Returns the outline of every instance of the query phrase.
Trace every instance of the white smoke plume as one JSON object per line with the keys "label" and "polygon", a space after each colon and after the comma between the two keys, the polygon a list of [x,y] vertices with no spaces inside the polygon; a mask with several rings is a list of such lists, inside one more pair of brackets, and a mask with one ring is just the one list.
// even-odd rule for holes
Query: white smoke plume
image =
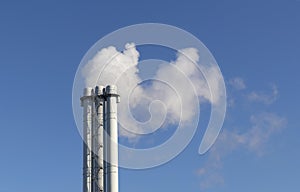
{"label": "white smoke plume", "polygon": [[[140,85],[143,81],[139,75],[139,52],[137,51],[134,43],[127,43],[123,51],[118,51],[115,47],[111,46],[101,50],[82,68],[82,74],[85,79],[86,86],[93,87],[96,85],[104,85],[113,84],[117,85],[119,94],[121,95],[121,101],[119,105],[119,122],[122,128],[120,132],[121,136],[132,138],[136,137],[136,134],[144,134],[151,133],[164,125],[175,124],[180,122],[183,124],[197,120],[195,114],[199,107],[198,98],[202,101],[208,101],[212,104],[216,104],[221,96],[219,89],[222,79],[219,69],[213,65],[209,67],[202,66],[200,71],[198,67],[199,55],[198,50],[194,48],[187,48],[178,51],[176,60],[170,62],[166,65],[159,66],[154,77],[151,79],[158,80],[146,85]],[[142,116],[147,113],[149,117],[148,121],[139,122],[135,117]],[[200,73],[205,70],[205,77]],[[132,110],[137,114],[133,117]],[[207,81],[211,82],[208,87]],[[184,99],[184,106],[182,104]]]}

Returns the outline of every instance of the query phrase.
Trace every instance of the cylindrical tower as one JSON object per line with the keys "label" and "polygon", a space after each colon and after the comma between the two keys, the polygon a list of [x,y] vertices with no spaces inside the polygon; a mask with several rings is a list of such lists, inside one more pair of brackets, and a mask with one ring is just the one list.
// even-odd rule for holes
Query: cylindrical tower
{"label": "cylindrical tower", "polygon": [[107,158],[108,162],[107,169],[107,191],[110,192],[118,192],[119,185],[118,180],[118,132],[117,111],[117,103],[119,103],[120,98],[117,92],[117,87],[113,85],[109,85],[108,87],[107,85],[105,92],[107,104],[107,110],[106,108],[107,118],[107,131],[109,135],[109,139],[105,140],[107,141]]}
{"label": "cylindrical tower", "polygon": [[95,134],[96,132],[95,138],[96,142],[95,143],[95,154],[96,152],[95,161],[95,174],[96,172],[95,179],[95,184],[96,192],[104,192],[104,167],[103,163],[104,159],[104,153],[103,146],[104,148],[103,137],[104,111],[104,104],[105,98],[103,92],[104,87],[102,86],[97,86],[95,91],[96,97],[95,96],[96,116],[96,125],[97,123]]}
{"label": "cylindrical tower", "polygon": [[84,91],[83,97],[81,97],[81,105],[83,108],[83,140],[84,138],[83,147],[83,192],[92,192],[92,140],[92,129],[93,115],[94,97],[94,93],[92,88],[85,88]]}

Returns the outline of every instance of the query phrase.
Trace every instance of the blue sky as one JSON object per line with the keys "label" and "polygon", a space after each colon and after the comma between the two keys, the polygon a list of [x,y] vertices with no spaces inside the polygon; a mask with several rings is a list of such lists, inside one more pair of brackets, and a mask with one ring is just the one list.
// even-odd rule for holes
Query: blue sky
{"label": "blue sky", "polygon": [[189,31],[203,42],[213,54],[222,72],[227,86],[228,100],[228,109],[222,133],[212,149],[204,155],[198,155],[198,149],[203,133],[201,127],[188,147],[178,156],[169,163],[152,169],[135,171],[120,169],[120,191],[218,191],[222,192],[243,191],[299,191],[300,166],[299,161],[300,156],[299,125],[298,114],[300,93],[298,89],[300,85],[299,77],[300,45],[300,2],[296,0],[268,1],[148,1],[107,2],[101,1],[11,1],[3,0],[0,4],[0,67],[1,103],[0,112],[1,120],[0,149],[0,192],[17,191],[82,191],[82,141],[75,124],[72,112],[72,88],[74,76],[80,61],[86,52],[98,39],[115,30],[128,25],[147,22],[157,22],[173,25]]}

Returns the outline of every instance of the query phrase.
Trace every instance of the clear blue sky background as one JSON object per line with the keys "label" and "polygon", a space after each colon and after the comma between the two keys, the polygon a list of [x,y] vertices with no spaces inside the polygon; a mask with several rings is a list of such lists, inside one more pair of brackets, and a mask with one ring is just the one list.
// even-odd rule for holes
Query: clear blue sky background
{"label": "clear blue sky background", "polygon": [[[199,131],[187,149],[170,163],[153,169],[136,171],[120,169],[120,192],[144,191],[171,191],[175,192],[184,191],[213,191],[228,192],[239,191],[248,192],[259,191],[265,192],[300,191],[300,141],[299,106],[300,90],[299,66],[300,58],[300,1],[295,0],[249,1],[236,0],[220,1],[213,0],[185,1],[98,1],[94,0],[84,1],[65,0],[31,1],[1,0],[0,5],[0,85],[1,93],[0,120],[0,192],[13,192],[17,191],[32,192],[73,192],[82,190],[82,141],[74,123],[71,103],[73,78],[81,59],[87,50],[101,37],[121,27],[133,24],[147,22],[158,22],[174,25],[192,33],[208,47],[215,57],[223,73],[227,86],[230,104],[222,133],[242,134],[260,138],[259,149],[255,148],[248,143],[225,143],[229,140],[218,141],[223,148],[217,148],[202,156],[197,153],[203,131]],[[237,79],[246,86],[239,86],[235,83]],[[252,131],[260,128],[265,131]],[[256,120],[249,120],[252,115]],[[216,161],[217,166],[210,165]],[[269,120],[265,122],[266,116]]]}

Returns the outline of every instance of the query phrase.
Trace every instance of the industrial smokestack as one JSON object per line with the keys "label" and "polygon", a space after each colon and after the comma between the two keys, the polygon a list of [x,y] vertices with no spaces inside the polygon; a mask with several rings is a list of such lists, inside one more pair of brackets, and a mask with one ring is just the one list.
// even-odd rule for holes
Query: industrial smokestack
{"label": "industrial smokestack", "polygon": [[109,85],[108,87],[107,85],[105,92],[107,104],[106,115],[107,118],[106,123],[107,127],[107,131],[110,137],[110,139],[106,139],[107,149],[107,161],[108,159],[107,168],[107,191],[110,192],[118,192],[119,185],[118,180],[118,135],[117,114],[117,103],[121,102],[120,101],[120,98],[117,92],[117,87],[113,85]]}
{"label": "industrial smokestack", "polygon": [[96,125],[95,136],[95,148],[94,146],[95,154],[95,182],[95,192],[104,192],[104,140],[103,136],[104,126],[104,111],[105,97],[103,93],[104,87],[102,86],[97,86],[95,90],[96,98],[95,96],[96,121],[97,127]]}
{"label": "industrial smokestack", "polygon": [[83,146],[83,192],[92,192],[92,150],[91,152],[92,146],[92,128],[93,124],[94,96],[94,92],[92,88],[85,88],[84,91],[83,97],[81,97],[81,105],[83,108],[83,135],[84,139]]}
{"label": "industrial smokestack", "polygon": [[[117,104],[121,100],[117,92],[117,87],[113,85],[110,85],[105,88],[101,86],[95,88],[95,92],[92,88],[84,88],[84,97],[81,97],[81,105],[83,108],[83,134],[84,138],[83,153],[83,192],[118,192],[118,138],[117,115]],[[108,134],[103,134],[105,130]]]}

